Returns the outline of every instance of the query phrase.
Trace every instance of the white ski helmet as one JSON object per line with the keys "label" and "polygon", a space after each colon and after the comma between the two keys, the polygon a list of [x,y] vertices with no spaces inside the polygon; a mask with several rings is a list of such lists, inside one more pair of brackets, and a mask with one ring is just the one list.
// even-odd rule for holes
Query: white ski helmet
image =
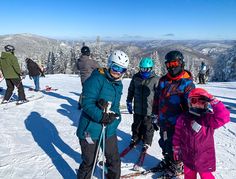
{"label": "white ski helmet", "polygon": [[108,67],[110,67],[112,63],[115,63],[122,67],[127,68],[129,64],[129,59],[127,54],[122,51],[118,50],[114,50],[116,51],[112,52],[108,59]]}

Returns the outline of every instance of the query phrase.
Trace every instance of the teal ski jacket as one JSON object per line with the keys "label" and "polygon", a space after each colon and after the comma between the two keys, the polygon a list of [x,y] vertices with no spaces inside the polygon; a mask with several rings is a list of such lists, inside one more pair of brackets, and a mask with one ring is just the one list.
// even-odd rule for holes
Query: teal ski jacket
{"label": "teal ski jacket", "polygon": [[106,126],[105,133],[107,139],[115,134],[116,134],[116,130],[121,120],[120,107],[120,101],[122,93],[123,86],[121,81],[115,81],[110,75],[107,69],[103,68],[100,68],[93,71],[91,75],[85,82],[83,86],[82,93],[82,103],[81,101],[82,109],[82,113],[80,117],[79,124],[77,130],[77,135],[79,139],[84,139],[88,135],[94,140],[98,140],[100,136],[102,129],[102,125],[100,122],[102,118],[103,114],[102,110],[96,106],[96,102],[100,99],[103,99],[107,101],[111,102],[111,108],[107,109],[119,115],[118,119],[117,119],[110,124]]}

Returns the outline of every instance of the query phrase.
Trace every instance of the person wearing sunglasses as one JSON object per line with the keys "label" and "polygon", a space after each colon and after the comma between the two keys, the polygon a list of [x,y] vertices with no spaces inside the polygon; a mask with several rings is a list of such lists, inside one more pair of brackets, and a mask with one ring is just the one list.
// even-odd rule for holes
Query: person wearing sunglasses
{"label": "person wearing sunglasses", "polygon": [[[131,128],[132,130],[132,139],[130,143],[131,148],[135,147],[139,141],[143,141],[143,151],[145,151],[151,146],[153,137],[154,131],[152,124],[151,113],[152,115],[152,106],[154,94],[154,90],[158,83],[158,78],[153,69],[154,65],[153,59],[147,57],[141,59],[139,65],[139,72],[133,75],[133,76],[128,89],[128,93],[126,103],[127,101],[127,109],[131,115],[134,111],[133,118],[133,123]],[[134,104],[134,110],[132,104],[132,100]]]}
{"label": "person wearing sunglasses", "polygon": [[[94,70],[89,78],[84,82],[82,92],[82,101],[81,105],[83,110],[82,110],[77,130],[77,134],[81,147],[82,153],[82,157],[83,161],[80,165],[78,173],[76,178],[85,179],[90,179],[92,174],[92,170],[94,162],[96,162],[95,156],[97,149],[101,146],[98,146],[100,137],[103,130],[103,126],[105,126],[105,136],[106,134],[105,143],[105,149],[106,165],[108,170],[105,178],[112,179],[119,179],[121,171],[120,167],[121,165],[120,159],[118,151],[117,138],[116,131],[119,124],[121,120],[120,103],[123,86],[122,81],[121,81],[128,67],[129,62],[129,58],[124,52],[119,50],[115,50],[108,58],[108,63],[107,68],[99,68]],[[108,107],[110,103],[109,110]]]}
{"label": "person wearing sunglasses", "polygon": [[179,115],[183,112],[188,110],[188,95],[191,90],[195,88],[192,77],[192,74],[188,71],[184,69],[185,64],[183,54],[179,51],[175,50],[167,53],[165,57],[165,65],[167,70],[167,74],[161,77],[159,81],[158,86],[155,90],[154,100],[153,107],[153,113],[157,118],[157,124],[160,128],[160,137],[159,144],[161,148],[164,159],[155,167],[154,167],[156,171],[160,171],[169,170],[173,175],[173,176],[181,174],[183,171],[182,163],[173,159],[173,149],[172,140],[175,128],[176,121]]}
{"label": "person wearing sunglasses", "polygon": [[176,161],[182,160],[184,164],[184,178],[189,179],[197,179],[197,173],[199,173],[201,179],[215,179],[214,175],[212,174],[216,169],[216,162],[214,140],[214,130],[224,125],[230,121],[230,112],[226,108],[222,102],[215,98],[209,93],[205,90],[201,88],[195,88],[189,93],[188,100],[189,110],[186,112],[180,115],[175,126],[175,130],[173,138],[173,156]]}

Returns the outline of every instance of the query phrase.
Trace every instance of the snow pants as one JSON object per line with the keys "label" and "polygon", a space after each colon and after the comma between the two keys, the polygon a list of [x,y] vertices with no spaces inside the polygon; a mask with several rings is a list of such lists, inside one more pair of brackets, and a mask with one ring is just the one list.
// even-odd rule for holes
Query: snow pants
{"label": "snow pants", "polygon": [[[117,140],[117,136],[113,134],[113,136],[106,139],[105,144],[105,146],[106,165],[108,169],[108,173],[106,174],[106,178],[109,179],[118,179],[120,178],[121,168],[121,163],[118,150]],[[98,145],[99,140],[93,140],[94,144],[90,144],[84,139],[80,139],[80,143],[82,152],[82,160],[83,160],[79,168],[78,174],[77,175],[77,179],[90,179],[92,174],[92,169],[94,162],[96,162],[95,158],[96,152]]]}
{"label": "snow pants", "polygon": [[205,74],[199,74],[199,84],[205,84]]}
{"label": "snow pants", "polygon": [[164,122],[163,124],[161,121],[160,126],[160,133],[159,146],[161,147],[162,151],[162,153],[164,157],[167,161],[172,161],[172,162],[174,161],[173,156],[173,146],[172,141],[175,129],[175,126],[173,125],[167,124]]}
{"label": "snow pants", "polygon": [[6,81],[7,89],[4,97],[5,98],[3,99],[8,101],[12,95],[12,94],[14,90],[14,86],[18,88],[18,100],[24,100],[26,99],[25,96],[24,90],[22,82],[20,78],[17,78],[13,79],[6,79]]}
{"label": "snow pants", "polygon": [[133,117],[132,132],[132,139],[136,141],[142,139],[144,144],[147,144],[151,146],[153,138],[154,133],[154,129],[152,123],[151,117],[150,116],[146,116],[142,115],[134,114]]}
{"label": "snow pants", "polygon": [[[197,179],[197,172],[188,168],[189,167],[184,166],[184,178],[187,179]],[[203,179],[215,179],[214,175],[210,172],[199,172],[200,178]]]}

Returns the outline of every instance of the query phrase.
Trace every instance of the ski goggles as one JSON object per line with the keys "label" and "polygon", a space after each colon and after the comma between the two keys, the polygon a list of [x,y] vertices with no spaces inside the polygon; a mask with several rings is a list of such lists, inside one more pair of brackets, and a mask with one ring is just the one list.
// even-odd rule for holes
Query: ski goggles
{"label": "ski goggles", "polygon": [[206,104],[206,101],[201,99],[202,98],[191,97],[193,98],[190,98],[188,99],[190,104],[194,105],[198,105],[203,106]]}
{"label": "ski goggles", "polygon": [[118,65],[114,63],[113,63],[110,68],[111,68],[112,71],[119,73],[121,73],[121,74],[126,72],[127,70],[127,69]]}
{"label": "ski goggles", "polygon": [[149,72],[153,69],[151,68],[140,68],[140,71],[143,72]]}
{"label": "ski goggles", "polygon": [[168,62],[165,63],[167,68],[175,68],[181,65],[180,61],[179,60],[176,60]]}

